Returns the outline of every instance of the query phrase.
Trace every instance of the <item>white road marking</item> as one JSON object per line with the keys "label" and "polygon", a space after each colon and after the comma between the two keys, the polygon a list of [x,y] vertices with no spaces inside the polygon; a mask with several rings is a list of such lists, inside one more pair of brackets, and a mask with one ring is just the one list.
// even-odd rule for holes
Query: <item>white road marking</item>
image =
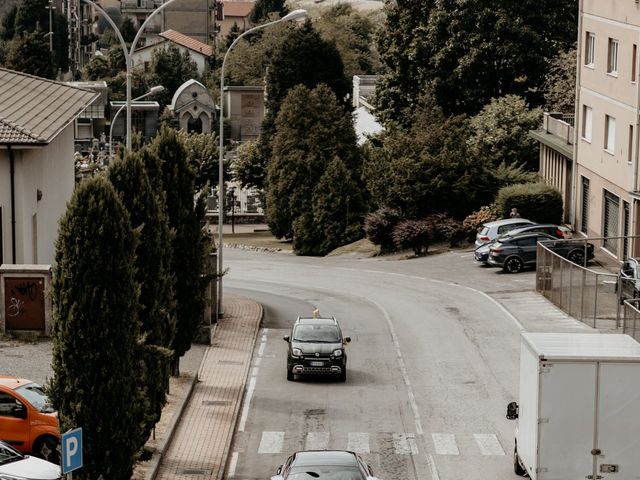
{"label": "white road marking", "polygon": [[435,448],[436,454],[441,455],[459,455],[459,451],[456,442],[454,434],[438,433],[433,433],[432,436]]}
{"label": "white road marking", "polygon": [[393,440],[394,450],[395,454],[402,455],[418,455],[418,450],[416,440],[414,435],[410,434],[393,434]]}
{"label": "white road marking", "polygon": [[503,456],[505,455],[504,451],[497,438],[496,434],[474,434],[475,440],[479,447],[481,451],[482,455],[496,455]]}
{"label": "white road marking", "polygon": [[427,454],[427,461],[430,471],[432,478],[432,480],[440,480],[440,479],[434,460],[432,455],[431,454]]}
{"label": "white road marking", "polygon": [[330,434],[329,432],[308,432],[307,434],[305,448],[307,450],[324,450],[328,449]]}
{"label": "white road marking", "polygon": [[241,416],[238,431],[244,431],[249,412],[250,404],[253,393],[255,389],[256,383],[256,377],[251,377],[250,379],[245,398],[243,403]]}
{"label": "white road marking", "polygon": [[263,356],[265,348],[266,348],[266,342],[261,342],[258,352],[258,356]]}
{"label": "white road marking", "polygon": [[234,477],[235,475],[238,459],[238,452],[233,452],[229,463],[228,473],[228,477]]}
{"label": "white road marking", "polygon": [[262,357],[257,357],[255,360],[254,364],[255,366],[259,366],[261,365]]}
{"label": "white road marking", "polygon": [[280,453],[282,450],[284,439],[284,432],[263,432],[258,450],[258,454],[267,454]]}
{"label": "white road marking", "polygon": [[357,453],[367,454],[370,453],[370,444],[369,446],[370,438],[369,433],[361,432],[348,432],[348,441],[347,450]]}
{"label": "white road marking", "polygon": [[252,371],[251,376],[253,376],[253,377],[257,376],[259,369],[258,367],[254,367]]}

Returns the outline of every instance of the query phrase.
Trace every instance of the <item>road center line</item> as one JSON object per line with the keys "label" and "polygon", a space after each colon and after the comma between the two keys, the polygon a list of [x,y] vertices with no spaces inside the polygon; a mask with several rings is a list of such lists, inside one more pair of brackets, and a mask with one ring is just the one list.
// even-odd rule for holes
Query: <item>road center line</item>
{"label": "road center line", "polygon": [[231,456],[231,457],[228,470],[228,477],[234,477],[235,475],[238,459],[239,453],[237,452],[233,452]]}
{"label": "road center line", "polygon": [[246,397],[245,398],[243,404],[241,417],[238,429],[238,431],[244,431],[249,411],[251,399],[255,389],[256,383],[256,377],[254,376],[250,378],[249,385],[247,389]]}

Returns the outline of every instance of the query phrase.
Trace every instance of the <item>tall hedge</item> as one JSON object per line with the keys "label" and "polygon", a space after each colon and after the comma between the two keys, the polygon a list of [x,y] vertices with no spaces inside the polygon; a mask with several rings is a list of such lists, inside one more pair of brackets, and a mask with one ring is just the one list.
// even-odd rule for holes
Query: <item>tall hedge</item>
{"label": "tall hedge", "polygon": [[110,182],[101,176],[84,181],[78,186],[60,223],[56,248],[56,266],[53,279],[53,378],[49,384],[50,397],[59,414],[60,432],[82,426],[84,467],[73,474],[78,480],[115,479],[130,479],[141,432],[144,401],[140,387],[138,302],[139,286],[135,279],[135,259],[136,237],[131,227],[128,213]]}
{"label": "tall hedge", "polygon": [[512,208],[516,208],[522,217],[540,223],[561,223],[563,215],[563,203],[561,193],[554,187],[541,183],[514,184],[500,189],[496,198],[496,209],[500,217],[507,219]]}

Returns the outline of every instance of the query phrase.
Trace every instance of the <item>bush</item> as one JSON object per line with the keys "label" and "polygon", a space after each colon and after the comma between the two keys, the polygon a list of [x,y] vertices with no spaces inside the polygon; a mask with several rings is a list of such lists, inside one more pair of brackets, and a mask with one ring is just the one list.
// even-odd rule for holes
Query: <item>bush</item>
{"label": "bush", "polygon": [[399,211],[388,207],[382,207],[376,211],[368,214],[365,218],[364,227],[364,231],[367,238],[376,245],[380,245],[382,252],[387,252],[395,250],[395,246],[393,238],[393,232],[396,225],[400,222],[401,218]]}
{"label": "bush", "polygon": [[464,233],[461,222],[450,217],[445,213],[439,213],[427,216],[423,219],[429,224],[432,233],[431,237],[432,241],[440,241],[445,240],[449,242],[451,246],[456,246],[463,237],[464,239]]}
{"label": "bush", "polygon": [[490,204],[492,205],[482,207],[478,210],[472,213],[465,218],[462,224],[463,231],[469,241],[473,241],[479,228],[485,223],[496,220],[498,217],[496,210],[495,204]]}
{"label": "bush", "polygon": [[500,216],[507,218],[511,209],[516,208],[523,217],[539,223],[561,223],[563,212],[563,205],[561,193],[555,188],[542,183],[523,184],[513,185],[500,189],[496,198],[496,210]]}
{"label": "bush", "polygon": [[432,240],[432,229],[430,224],[423,220],[403,220],[394,227],[392,236],[395,246],[400,249],[412,248],[416,256],[427,253],[429,245]]}

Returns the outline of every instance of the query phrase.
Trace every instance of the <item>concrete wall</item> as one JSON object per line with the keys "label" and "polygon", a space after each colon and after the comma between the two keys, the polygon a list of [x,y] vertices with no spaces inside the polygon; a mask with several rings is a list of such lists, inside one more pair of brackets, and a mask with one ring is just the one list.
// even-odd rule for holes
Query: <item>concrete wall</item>
{"label": "concrete wall", "polygon": [[264,91],[262,87],[225,87],[225,98],[224,115],[231,127],[231,139],[238,141],[254,140],[260,135],[261,124],[265,114],[264,105]]}

